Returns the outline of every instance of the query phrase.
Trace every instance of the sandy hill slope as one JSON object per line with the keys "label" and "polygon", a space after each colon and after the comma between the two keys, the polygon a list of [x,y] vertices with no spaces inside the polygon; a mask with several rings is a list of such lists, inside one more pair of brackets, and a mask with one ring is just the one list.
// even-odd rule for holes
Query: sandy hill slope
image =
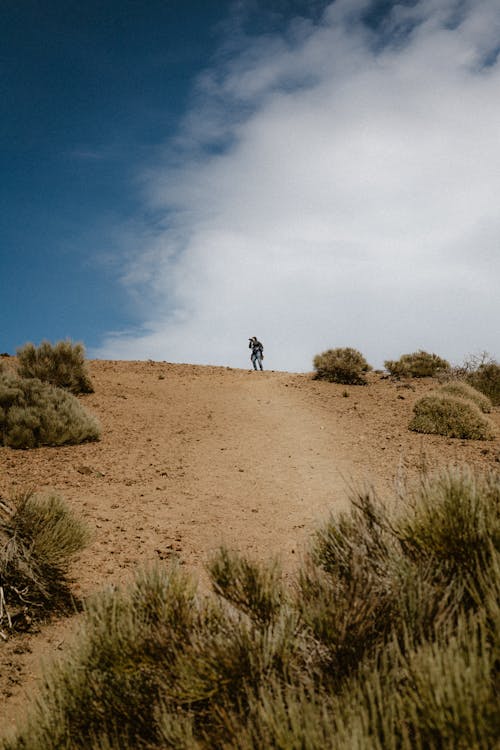
{"label": "sandy hill slope", "polygon": [[[293,569],[318,523],[331,512],[346,506],[349,485],[372,483],[380,494],[392,494],[397,483],[415,476],[424,465],[431,469],[466,462],[481,468],[499,468],[500,441],[465,441],[414,434],[407,429],[415,400],[436,385],[431,379],[400,384],[372,373],[368,387],[336,385],[312,380],[311,376],[277,372],[259,372],[156,362],[93,361],[89,364],[96,392],[81,400],[102,422],[103,436],[99,443],[24,451],[0,448],[0,496],[8,497],[29,486],[41,490],[55,490],[85,518],[93,531],[93,541],[74,566],[75,594],[84,597],[108,584],[126,581],[139,564],[176,558],[197,575],[205,586],[204,564],[212,551],[222,543],[256,557],[280,556],[287,573]],[[62,620],[43,627],[39,633],[12,639],[0,646],[0,711],[10,723],[19,715],[40,674],[39,657],[63,650],[73,624]],[[492,414],[500,435],[500,409]]]}

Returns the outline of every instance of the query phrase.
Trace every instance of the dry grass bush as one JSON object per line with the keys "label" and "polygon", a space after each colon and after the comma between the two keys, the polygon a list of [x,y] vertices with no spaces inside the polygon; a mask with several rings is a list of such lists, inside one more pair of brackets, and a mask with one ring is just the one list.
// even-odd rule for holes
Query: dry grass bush
{"label": "dry grass bush", "polygon": [[3,445],[15,448],[32,448],[42,445],[76,444],[87,441],[100,439],[100,427],[95,417],[88,413],[74,396],[37,379],[18,378],[8,374],[0,374],[0,428]]}
{"label": "dry grass bush", "polygon": [[480,354],[467,357],[462,365],[454,367],[451,374],[458,379],[463,380],[489,398],[494,406],[500,406],[500,364],[487,352],[485,351]]}
{"label": "dry grass bush", "polygon": [[89,604],[83,631],[67,661],[48,673],[43,695],[23,730],[3,742],[3,750],[53,750],[64,747],[122,750],[176,747],[186,750],[273,748],[284,750],[343,750],[495,747],[500,740],[498,683],[500,562],[499,517],[500,476],[455,472],[426,479],[391,512],[370,493],[359,493],[352,501],[351,512],[330,520],[315,538],[311,556],[295,590],[285,590],[274,564],[268,570],[223,549],[210,565],[218,597],[197,600],[191,581],[177,569],[154,569],[140,575],[131,589],[109,592]]}
{"label": "dry grass bush", "polygon": [[[341,747],[336,729],[335,706],[331,696],[317,687],[309,686],[301,686],[293,687],[281,684],[278,680],[273,679],[256,694],[249,696],[249,716],[244,725],[238,725],[239,717],[232,715],[229,719],[231,742],[223,746],[225,750],[255,750],[255,748],[277,748],[282,750],[335,750]],[[355,745],[345,745],[346,749]]]}
{"label": "dry grass bush", "polygon": [[418,491],[409,503],[407,513],[398,521],[397,533],[406,553],[413,559],[426,560],[446,571],[446,575],[457,577],[465,581],[467,577],[476,575],[476,570],[489,567],[494,549],[500,552],[500,483],[497,474],[486,474],[479,478],[468,469],[442,475],[434,479],[424,478],[419,486]]}
{"label": "dry grass bush", "polygon": [[281,572],[277,563],[259,564],[244,558],[223,546],[210,562],[209,569],[214,589],[219,594],[252,619],[264,625],[271,623],[279,614],[284,594],[281,581]]}
{"label": "dry grass bush", "polygon": [[68,390],[73,394],[90,393],[94,391],[85,363],[85,351],[83,345],[79,343],[73,344],[70,340],[60,341],[53,345],[47,341],[43,341],[37,348],[30,342],[17,350],[18,365],[20,378],[37,378],[43,382]]}
{"label": "dry grass bush", "polygon": [[362,385],[366,384],[365,374],[372,369],[360,352],[352,348],[341,348],[331,349],[315,356],[313,362],[315,373],[315,378],[337,383],[346,384]]}
{"label": "dry grass bush", "polygon": [[406,554],[390,512],[371,492],[353,495],[350,512],[331,518],[316,535],[313,551],[315,567],[302,569],[300,576],[300,596],[298,606],[316,641],[320,643],[321,668],[327,670],[329,678],[337,682],[346,678],[356,670],[364,658],[384,647],[388,641],[409,631],[416,642],[434,632],[437,623],[446,622],[456,609],[456,597],[448,589],[448,581],[436,573],[425,558]]}
{"label": "dry grass bush", "polygon": [[463,399],[471,401],[476,404],[483,413],[490,413],[492,408],[492,401],[485,395],[465,382],[460,380],[452,380],[442,385],[439,389],[440,392]]}
{"label": "dry grass bush", "polygon": [[478,368],[467,375],[467,382],[472,386],[486,395],[491,401],[493,405],[500,406],[500,364],[493,361],[481,364]]}
{"label": "dry grass bush", "polygon": [[452,396],[445,393],[434,392],[418,400],[414,406],[414,416],[410,422],[409,429],[413,431],[428,434],[435,434],[455,438],[479,440],[487,440],[494,439],[495,431],[493,423],[482,414],[478,406],[473,402]]}
{"label": "dry grass bush", "polygon": [[384,366],[389,373],[396,377],[414,378],[423,377],[433,377],[437,375],[441,372],[447,371],[451,368],[449,362],[435,354],[420,350],[416,352],[402,355],[398,360],[388,360],[384,362]]}
{"label": "dry grass bush", "polygon": [[32,623],[45,618],[54,610],[70,606],[72,601],[68,581],[68,566],[73,557],[86,545],[89,537],[88,529],[67,507],[61,498],[56,495],[40,496],[28,492],[9,503],[0,503],[0,590],[3,604],[0,608],[0,629],[13,631],[28,628]]}
{"label": "dry grass bush", "polygon": [[365,663],[356,676],[347,682],[332,707],[335,742],[331,746],[342,750],[371,748],[401,750],[456,748],[495,748],[500,734],[498,723],[498,699],[496,694],[494,677],[496,668],[492,651],[488,643],[488,631],[481,618],[461,614],[453,625],[439,631],[435,638],[403,651],[396,642],[391,644],[379,656],[376,662]]}
{"label": "dry grass bush", "polygon": [[[168,702],[168,687],[175,692],[175,663],[189,643],[191,631],[198,615],[193,584],[175,568],[168,572],[157,568],[138,575],[131,590],[111,590],[87,603],[85,619],[78,639],[66,663],[57,665],[46,677],[43,694],[35,714],[27,724],[25,732],[16,740],[8,741],[5,747],[46,748],[87,748],[93,744],[97,747],[136,748],[162,746],[158,720],[163,692]],[[172,684],[168,686],[168,675],[173,667]]]}
{"label": "dry grass bush", "polygon": [[455,627],[405,653],[394,643],[389,645],[376,661],[364,664],[356,676],[346,682],[340,692],[326,692],[320,687],[310,690],[297,687],[292,688],[273,682],[251,701],[249,718],[245,726],[232,726],[232,743],[225,746],[242,750],[265,748],[324,750],[405,750],[455,748],[459,750],[496,747],[500,733],[498,725],[498,700],[493,677],[496,671],[495,658],[488,641],[488,632],[481,620],[462,616]]}

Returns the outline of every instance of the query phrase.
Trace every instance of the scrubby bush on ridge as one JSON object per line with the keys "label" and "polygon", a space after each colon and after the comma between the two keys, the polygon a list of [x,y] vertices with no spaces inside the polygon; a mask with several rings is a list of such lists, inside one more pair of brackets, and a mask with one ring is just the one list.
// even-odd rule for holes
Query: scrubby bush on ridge
{"label": "scrubby bush on ridge", "polygon": [[366,384],[365,374],[372,369],[360,352],[350,347],[325,350],[322,354],[315,355],[313,362],[316,379],[321,379],[336,383],[362,385]]}
{"label": "scrubby bush on ridge", "polygon": [[496,407],[500,405],[500,365],[496,362],[489,362],[481,365],[474,371],[467,375],[467,382],[472,386],[486,395]]}
{"label": "scrubby bush on ridge", "polygon": [[419,399],[414,406],[414,415],[409,425],[410,430],[427,434],[435,434],[455,438],[479,440],[493,440],[495,435],[493,423],[484,416],[477,405],[471,401],[449,395],[445,393],[433,392]]}
{"label": "scrubby bush on ridge", "polygon": [[351,511],[329,519],[315,537],[312,554],[294,589],[284,587],[275,564],[268,568],[223,549],[210,565],[218,598],[198,599],[190,578],[176,568],[155,568],[139,574],[133,587],[106,593],[90,602],[82,631],[68,657],[47,676],[42,697],[23,730],[3,743],[3,750],[54,750],[61,747],[130,749],[174,747],[195,750],[214,748],[304,748],[308,750],[399,749],[495,747],[500,739],[496,674],[500,648],[500,476],[491,474],[482,477],[464,469],[421,481],[392,512],[369,491],[352,498]]}
{"label": "scrubby bush on ridge", "polygon": [[89,530],[68,508],[58,495],[37,495],[32,492],[27,492],[8,503],[0,503],[0,587],[3,593],[3,608],[1,606],[0,629],[6,632],[29,628],[32,623],[45,618],[53,611],[70,606],[72,602],[69,586],[68,567],[70,561],[86,544],[89,538]]}
{"label": "scrubby bush on ridge", "polygon": [[450,380],[444,384],[439,388],[439,392],[445,393],[449,395],[471,401],[476,404],[483,413],[490,413],[492,406],[491,400],[484,394],[465,382],[460,380]]}
{"label": "scrubby bush on ridge", "polygon": [[471,355],[465,359],[462,365],[457,366],[452,369],[451,375],[455,378],[466,382],[489,398],[494,406],[500,405],[500,364],[487,352],[485,351],[478,355]]}
{"label": "scrubby bush on ridge", "polygon": [[36,348],[31,342],[17,349],[19,376],[25,378],[37,378],[42,381],[67,390],[74,394],[85,393],[90,393],[94,391],[85,362],[85,352],[83,344],[67,341],[60,341],[53,345],[49,341],[44,341]]}
{"label": "scrubby bush on ridge", "polygon": [[435,354],[420,350],[414,353],[401,355],[400,360],[388,360],[384,362],[384,366],[390,374],[396,377],[425,377],[434,376],[440,372],[449,370],[450,366],[449,362]]}
{"label": "scrubby bush on ridge", "polygon": [[34,378],[18,378],[6,373],[0,373],[0,432],[2,444],[14,448],[32,448],[42,445],[52,445],[75,444],[91,440],[97,440],[100,435],[100,428],[96,418],[89,414],[74,396],[67,392]]}

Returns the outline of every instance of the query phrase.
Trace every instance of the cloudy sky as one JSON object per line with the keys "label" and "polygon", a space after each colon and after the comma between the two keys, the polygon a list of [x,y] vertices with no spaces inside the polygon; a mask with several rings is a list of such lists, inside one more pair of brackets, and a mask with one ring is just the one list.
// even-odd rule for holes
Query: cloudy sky
{"label": "cloudy sky", "polygon": [[7,2],[4,122],[1,128],[7,145],[2,184],[2,313],[0,350],[12,351],[25,341],[68,337],[86,342],[89,356],[248,366],[247,337],[257,335],[264,343],[268,368],[309,371],[314,353],[338,346],[354,346],[377,368],[386,360],[422,348],[457,362],[484,350],[499,358],[500,279],[500,7],[497,0],[377,0],[286,0],[95,2],[80,4],[52,0],[45,12],[37,2]]}

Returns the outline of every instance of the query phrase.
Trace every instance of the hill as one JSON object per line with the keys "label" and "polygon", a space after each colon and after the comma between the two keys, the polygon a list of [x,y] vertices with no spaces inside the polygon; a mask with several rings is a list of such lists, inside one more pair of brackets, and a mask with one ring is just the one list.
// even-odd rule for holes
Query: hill
{"label": "hill", "polygon": [[[96,392],[80,399],[101,421],[104,436],[99,443],[22,451],[0,448],[0,498],[30,486],[38,490],[55,489],[86,519],[93,532],[93,541],[73,569],[75,595],[83,597],[107,585],[128,579],[138,564],[175,558],[197,574],[204,586],[204,565],[210,554],[221,542],[257,557],[281,556],[286,569],[291,571],[316,526],[330,511],[344,506],[350,485],[368,481],[383,495],[393,494],[396,484],[416,476],[423,466],[433,469],[466,462],[481,468],[499,468],[500,441],[466,441],[416,434],[407,430],[414,402],[436,384],[430,379],[398,383],[375,373],[369,376],[369,386],[343,386],[312,380],[310,375],[239,370],[153,362],[122,362],[92,361],[89,368]],[[43,627],[38,634],[23,635],[0,645],[0,702],[11,722],[21,711],[40,674],[39,658],[62,651],[72,627],[71,620],[61,620]],[[495,409],[492,417],[500,431],[500,409]]]}

